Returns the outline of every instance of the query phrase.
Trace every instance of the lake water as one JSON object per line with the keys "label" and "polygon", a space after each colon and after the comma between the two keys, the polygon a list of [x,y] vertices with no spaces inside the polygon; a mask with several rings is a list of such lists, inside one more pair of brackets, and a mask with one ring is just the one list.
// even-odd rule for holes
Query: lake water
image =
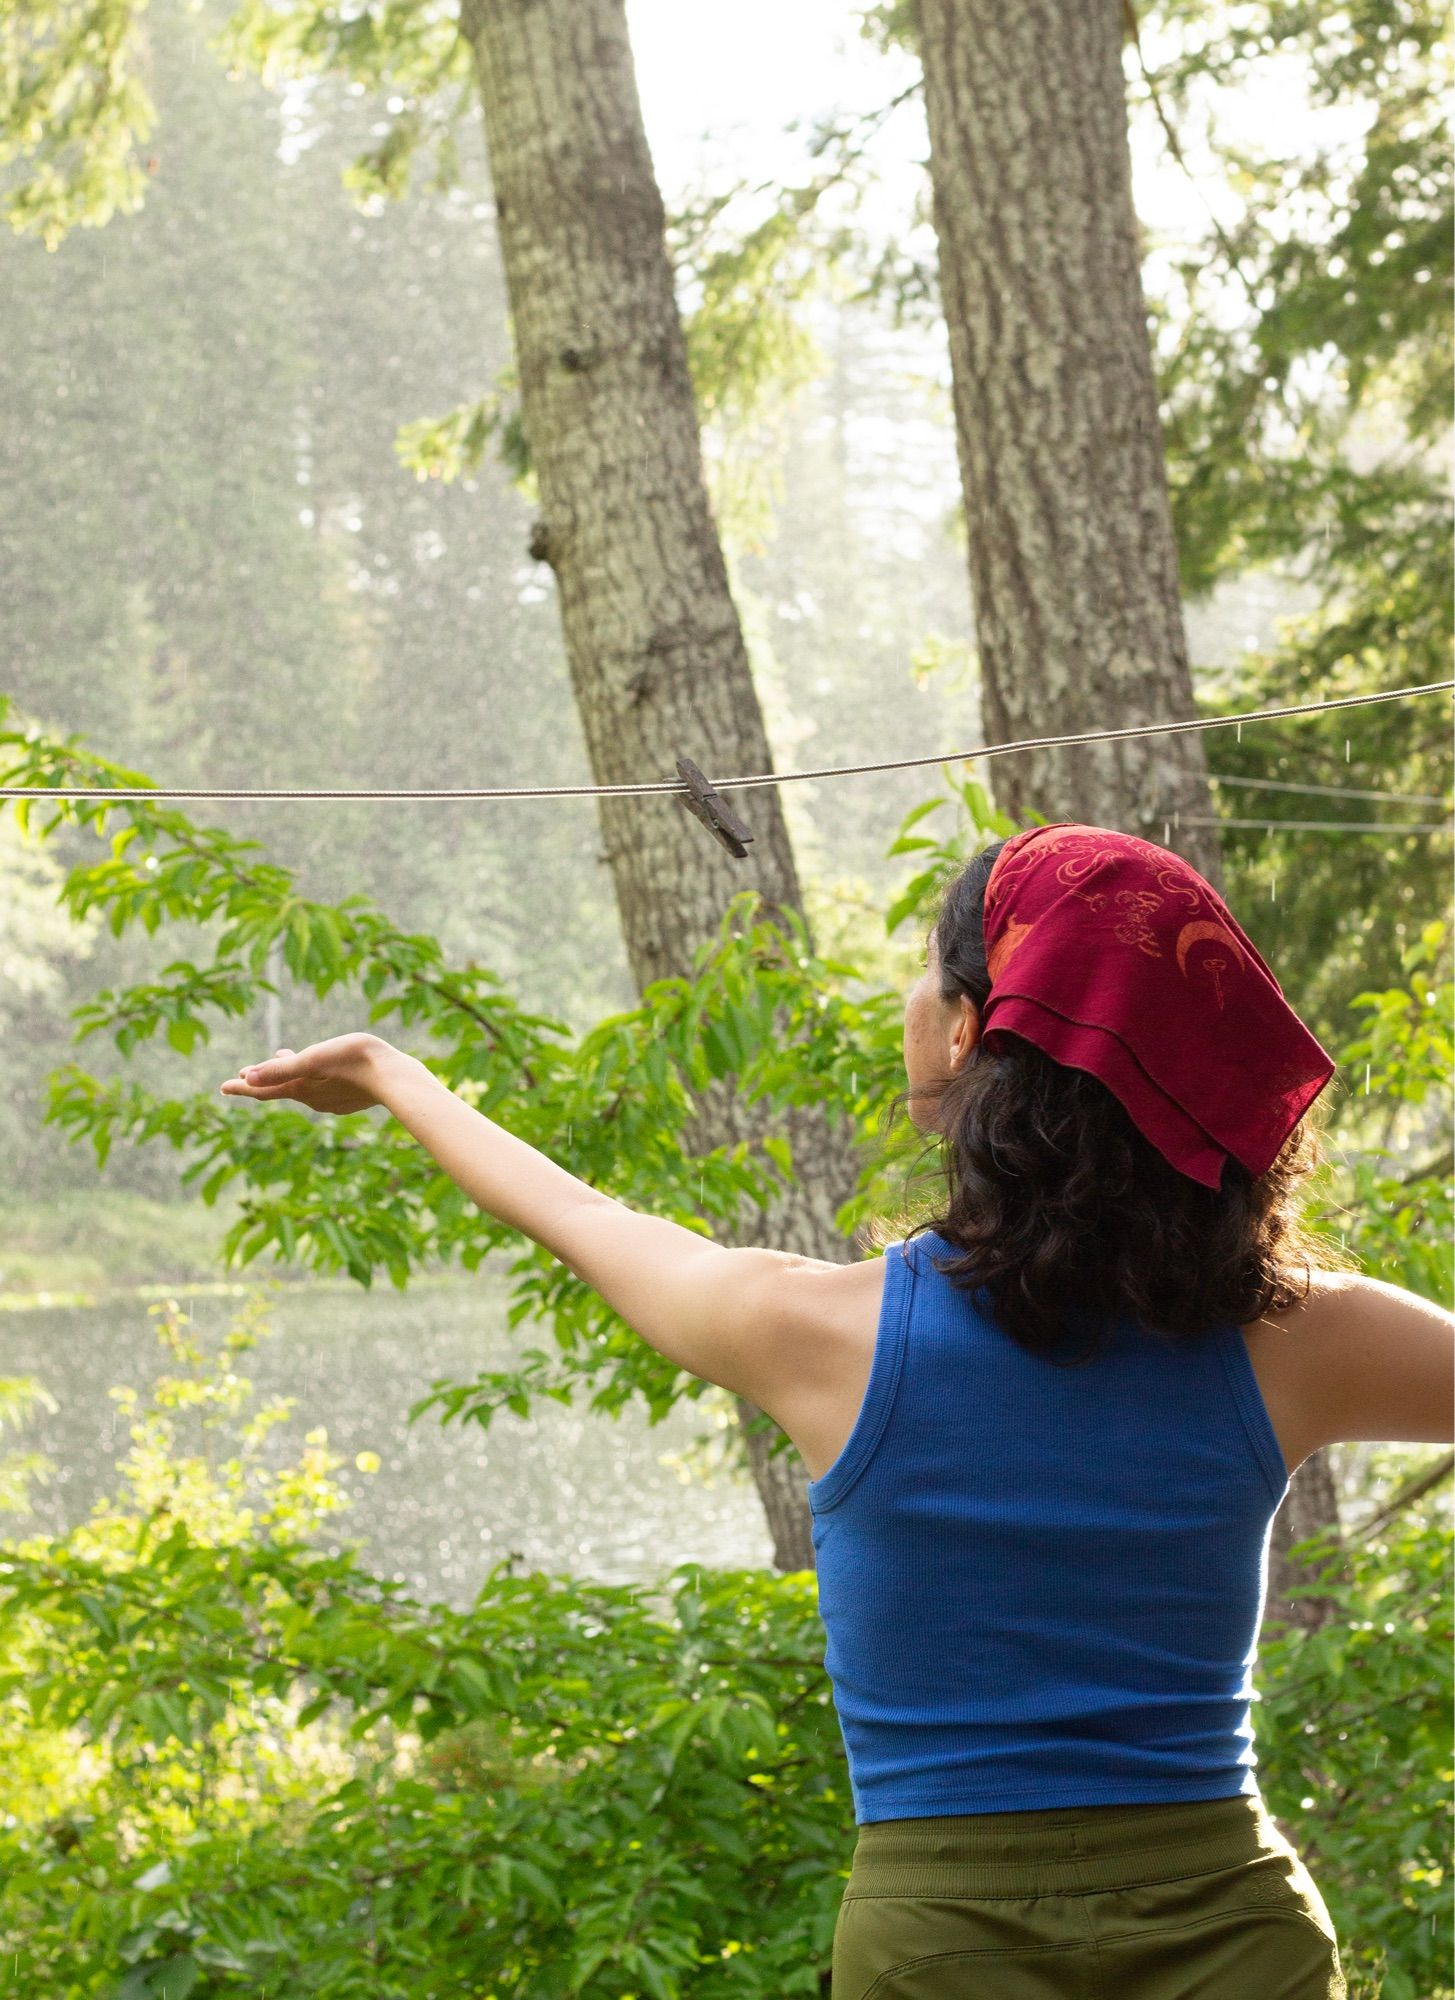
{"label": "lake water", "polygon": [[[483,1273],[415,1283],[403,1294],[387,1284],[262,1283],[270,1330],[234,1364],[256,1389],[245,1415],[282,1395],[298,1399],[292,1416],[272,1431],[262,1458],[269,1466],[298,1461],[307,1431],[321,1425],[347,1463],[334,1474],[355,1504],[324,1522],[319,1541],[361,1540],[366,1565],[425,1599],[468,1604],[491,1566],[515,1554],[518,1567],[624,1582],[652,1582],[683,1560],[719,1567],[767,1567],[772,1542],[751,1480],[717,1470],[685,1480],[664,1460],[716,1427],[709,1405],[684,1403],[653,1428],[639,1406],[613,1417],[543,1399],[526,1420],[504,1412],[489,1427],[441,1425],[435,1411],[408,1425],[407,1412],[439,1376],[467,1380],[530,1346],[552,1347],[543,1328],[507,1327],[503,1279]],[[120,1485],[114,1466],[129,1448],[127,1421],[106,1391],[117,1383],[145,1392],[156,1376],[177,1370],[143,1298],[121,1293],[99,1302],[0,1311],[0,1376],[31,1375],[42,1381],[59,1406],[0,1436],[0,1456],[21,1448],[43,1451],[55,1464],[49,1481],[31,1485],[31,1515],[0,1514],[0,1536],[65,1531]],[[204,1350],[212,1353],[237,1316],[243,1297],[175,1294]],[[354,1468],[359,1452],[378,1454],[377,1473]]]}

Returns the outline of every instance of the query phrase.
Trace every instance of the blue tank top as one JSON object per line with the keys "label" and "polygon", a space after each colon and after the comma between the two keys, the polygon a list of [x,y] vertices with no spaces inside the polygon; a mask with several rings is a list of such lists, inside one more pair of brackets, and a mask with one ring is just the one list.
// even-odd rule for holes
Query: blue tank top
{"label": "blue tank top", "polygon": [[1118,1321],[1094,1361],[1070,1368],[1024,1351],[995,1323],[984,1293],[959,1291],[931,1262],[955,1252],[931,1232],[886,1249],[883,1297],[869,1382],[854,1428],[834,1464],[808,1485],[828,1672],[847,1756],[856,1822],[1095,1804],[1204,1800],[1256,1792],[1251,1676],[1265,1597],[1271,1524],[1289,1479],[1239,1328],[1230,1322],[1176,1345]]}

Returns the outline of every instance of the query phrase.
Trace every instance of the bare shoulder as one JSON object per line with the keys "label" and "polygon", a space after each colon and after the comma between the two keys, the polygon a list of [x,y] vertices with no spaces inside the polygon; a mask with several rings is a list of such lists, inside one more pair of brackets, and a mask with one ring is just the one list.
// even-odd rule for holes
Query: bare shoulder
{"label": "bare shoulder", "polygon": [[1409,1290],[1361,1274],[1313,1269],[1307,1297],[1242,1329],[1275,1422],[1280,1415],[1304,1454],[1327,1444],[1346,1441],[1449,1442],[1455,1439],[1455,1315]]}
{"label": "bare shoulder", "polygon": [[756,1329],[751,1379],[743,1383],[745,1393],[792,1433],[794,1419],[822,1396],[836,1397],[855,1378],[858,1356],[867,1350],[871,1359],[883,1281],[882,1259],[875,1257],[839,1264],[790,1253],[767,1250],[751,1253],[759,1261],[753,1311]]}
{"label": "bare shoulder", "polygon": [[750,1391],[751,1400],[771,1415],[796,1445],[811,1478],[820,1477],[836,1459],[852,1430],[871,1372],[884,1282],[884,1259],[870,1256],[842,1266],[796,1256],[782,1260],[774,1287],[767,1349],[774,1357],[771,1367],[765,1361],[758,1392]]}
{"label": "bare shoulder", "polygon": [[842,1265],[796,1256],[787,1262],[778,1298],[782,1326],[801,1355],[805,1372],[811,1376],[821,1364],[826,1380],[838,1379],[845,1353],[861,1348],[866,1338],[872,1347],[885,1280],[883,1257],[871,1256]]}

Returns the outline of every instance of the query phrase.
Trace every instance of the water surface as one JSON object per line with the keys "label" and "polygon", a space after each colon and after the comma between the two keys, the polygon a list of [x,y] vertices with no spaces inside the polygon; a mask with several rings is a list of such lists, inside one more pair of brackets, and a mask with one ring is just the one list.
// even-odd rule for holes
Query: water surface
{"label": "water surface", "polygon": [[[271,1331],[235,1365],[256,1387],[249,1411],[282,1395],[298,1398],[291,1418],[273,1429],[262,1456],[269,1465],[298,1461],[306,1432],[320,1425],[347,1462],[335,1475],[355,1504],[322,1524],[319,1540],[362,1539],[367,1565],[425,1598],[467,1604],[492,1565],[514,1555],[517,1566],[629,1583],[653,1581],[684,1560],[716,1567],[769,1566],[773,1549],[757,1495],[748,1476],[683,1479],[663,1460],[715,1426],[707,1404],[682,1404],[654,1428],[640,1406],[613,1417],[543,1399],[525,1420],[505,1411],[489,1427],[441,1425],[436,1412],[407,1424],[408,1409],[443,1375],[465,1380],[533,1346],[551,1349],[548,1329],[506,1325],[504,1280],[485,1272],[413,1283],[408,1291],[323,1283],[262,1284]],[[127,1420],[106,1392],[113,1383],[140,1390],[176,1366],[160,1342],[145,1299],[122,1293],[91,1305],[66,1304],[0,1312],[0,1376],[37,1376],[60,1405],[0,1439],[0,1451],[37,1448],[56,1464],[49,1482],[33,1485],[30,1517],[0,1514],[0,1535],[64,1531],[87,1515],[98,1497],[118,1490],[115,1462],[128,1450]],[[213,1351],[238,1314],[241,1296],[176,1294],[205,1350]],[[378,1454],[379,1471],[366,1475],[353,1464],[360,1451]]]}

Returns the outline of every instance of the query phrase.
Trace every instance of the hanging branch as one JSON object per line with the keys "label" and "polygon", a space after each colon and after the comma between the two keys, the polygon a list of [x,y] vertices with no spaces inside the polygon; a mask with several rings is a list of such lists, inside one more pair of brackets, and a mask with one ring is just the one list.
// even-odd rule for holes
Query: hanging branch
{"label": "hanging branch", "polygon": [[1439,1485],[1455,1471],[1455,1451],[1446,1454],[1412,1478],[1372,1517],[1350,1532],[1349,1540],[1366,1540],[1397,1515]]}

